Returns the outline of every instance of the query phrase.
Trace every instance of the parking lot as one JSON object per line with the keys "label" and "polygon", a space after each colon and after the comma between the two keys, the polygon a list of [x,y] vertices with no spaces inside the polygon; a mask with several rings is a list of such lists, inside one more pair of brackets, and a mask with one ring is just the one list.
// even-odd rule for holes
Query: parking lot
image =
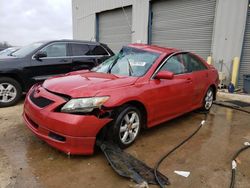
{"label": "parking lot", "polygon": [[[0,109],[0,171],[0,187],[86,187],[135,187],[134,183],[117,175],[108,164],[103,154],[97,150],[93,156],[68,156],[56,150],[34,136],[25,126],[21,117],[23,100],[17,106]],[[234,153],[243,146],[243,143],[250,140],[250,136],[249,115],[230,109],[214,105],[208,116],[207,122],[197,135],[163,162],[160,171],[168,177],[171,183],[170,187],[228,187],[230,182],[231,172],[231,159]],[[205,115],[193,112],[154,128],[143,131],[135,144],[126,150],[128,152],[152,167],[161,156],[179,143],[195,130]],[[250,160],[250,151],[246,151],[239,156],[236,180],[237,188],[250,186],[250,172],[249,168]],[[182,170],[191,172],[190,176],[186,178],[175,174],[173,170]]]}

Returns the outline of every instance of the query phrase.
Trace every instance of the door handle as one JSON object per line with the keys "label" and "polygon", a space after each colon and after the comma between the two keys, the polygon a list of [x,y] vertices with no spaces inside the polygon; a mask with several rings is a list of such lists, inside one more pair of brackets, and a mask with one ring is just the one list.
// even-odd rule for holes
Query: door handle
{"label": "door handle", "polygon": [[187,78],[186,81],[186,83],[191,83],[192,81],[192,79],[191,78]]}
{"label": "door handle", "polygon": [[67,62],[69,61],[65,59],[61,59],[60,62]]}

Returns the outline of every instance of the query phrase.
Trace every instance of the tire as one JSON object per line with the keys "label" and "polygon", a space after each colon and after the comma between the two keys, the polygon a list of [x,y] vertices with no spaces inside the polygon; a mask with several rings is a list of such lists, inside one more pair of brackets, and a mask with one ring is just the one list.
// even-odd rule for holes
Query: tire
{"label": "tire", "polygon": [[205,111],[209,111],[211,109],[214,99],[214,90],[210,87],[207,91],[204,97],[203,101],[203,105],[201,109],[201,110]]}
{"label": "tire", "polygon": [[11,78],[7,77],[4,77],[0,78],[0,107],[7,107],[15,105],[19,100],[22,95],[22,90],[20,84],[15,80]]}
{"label": "tire", "polygon": [[114,121],[113,128],[113,141],[121,148],[126,148],[133,144],[139,134],[142,124],[142,115],[140,111],[136,107],[130,106],[125,106],[119,110],[117,115]]}

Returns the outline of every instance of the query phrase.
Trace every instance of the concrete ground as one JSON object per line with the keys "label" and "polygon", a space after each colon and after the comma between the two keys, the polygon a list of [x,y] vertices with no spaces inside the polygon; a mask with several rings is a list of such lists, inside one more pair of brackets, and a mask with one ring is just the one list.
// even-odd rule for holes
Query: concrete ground
{"label": "concrete ground", "polygon": [[[47,188],[58,187],[62,188],[105,187],[109,188],[116,187],[135,187],[134,183],[117,175],[108,164],[103,154],[99,150],[92,156],[73,156],[69,157],[53,148],[37,138],[27,129],[22,121],[21,115],[22,111],[22,102],[14,107],[0,109],[0,187],[3,188],[28,188],[38,187]],[[176,188],[185,187],[200,188],[207,187],[216,188],[229,187],[231,172],[231,159],[233,155],[238,149],[242,147],[244,142],[250,141],[250,116],[244,113],[218,106],[214,106],[208,116],[208,120],[205,126],[187,143],[170,156],[160,167],[160,171],[170,179],[171,183],[170,187]],[[166,152],[178,144],[197,128],[204,115],[193,112],[151,129],[142,132],[135,144],[126,150],[129,153],[153,167],[158,159]],[[250,149],[239,155],[236,180],[237,184],[237,188],[245,188],[250,186],[250,172],[249,168],[250,160]],[[191,172],[190,176],[187,178],[175,174],[173,170],[182,170]]]}

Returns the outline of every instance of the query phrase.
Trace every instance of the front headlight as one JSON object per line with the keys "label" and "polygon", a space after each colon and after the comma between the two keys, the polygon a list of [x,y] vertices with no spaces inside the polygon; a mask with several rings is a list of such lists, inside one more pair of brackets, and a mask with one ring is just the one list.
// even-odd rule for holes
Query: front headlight
{"label": "front headlight", "polygon": [[91,112],[96,108],[100,108],[109,98],[108,96],[104,96],[102,97],[98,97],[84,98],[72,99],[65,104],[61,109],[61,112],[74,113],[85,112],[83,113]]}

